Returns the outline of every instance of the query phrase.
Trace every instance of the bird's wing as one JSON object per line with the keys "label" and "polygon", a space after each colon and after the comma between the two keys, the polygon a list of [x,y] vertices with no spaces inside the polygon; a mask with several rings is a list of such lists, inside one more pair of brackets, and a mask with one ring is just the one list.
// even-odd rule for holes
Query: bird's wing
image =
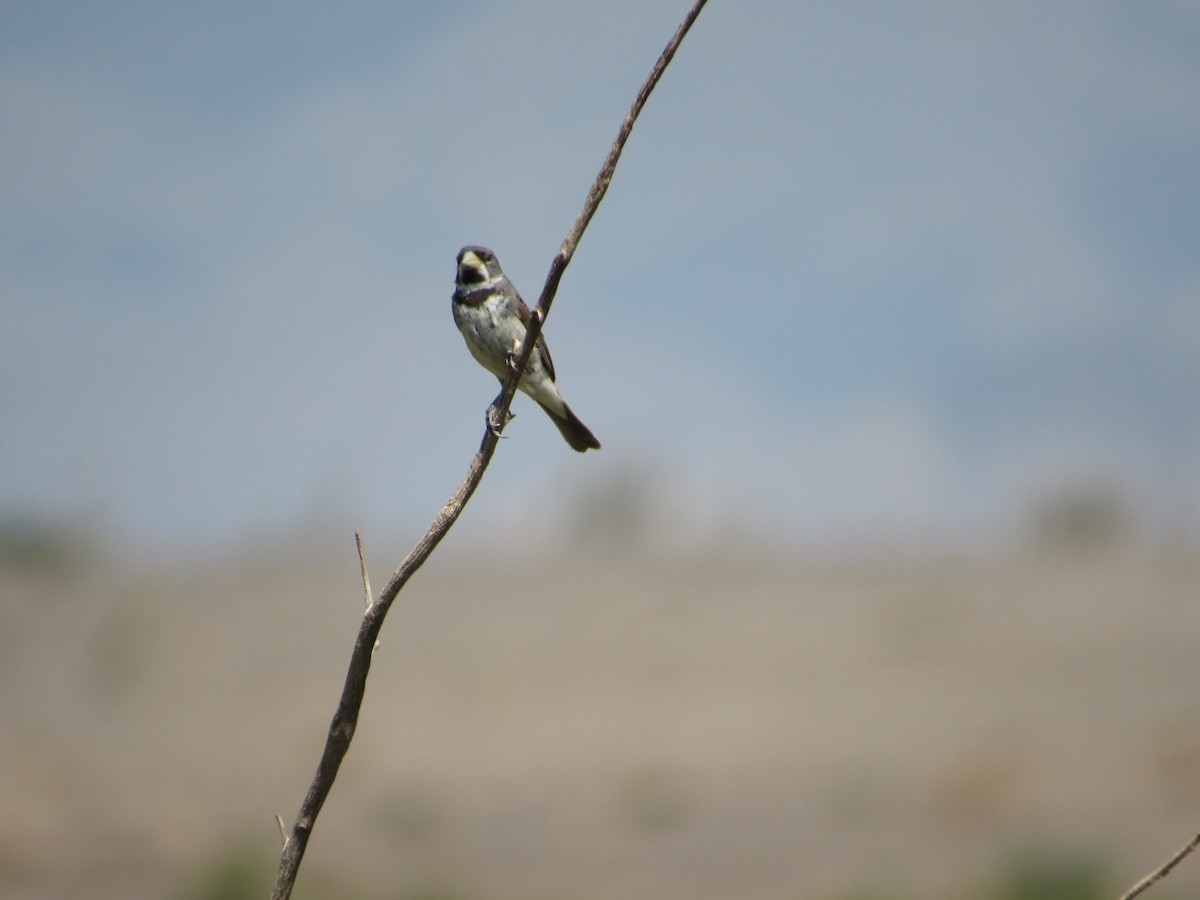
{"label": "bird's wing", "polygon": [[[544,335],[539,334],[535,347],[535,352],[540,354],[543,367],[552,382],[556,381],[556,377],[553,364]],[[518,293],[515,296],[517,315],[522,325],[527,329],[530,321],[531,315],[530,311]]]}

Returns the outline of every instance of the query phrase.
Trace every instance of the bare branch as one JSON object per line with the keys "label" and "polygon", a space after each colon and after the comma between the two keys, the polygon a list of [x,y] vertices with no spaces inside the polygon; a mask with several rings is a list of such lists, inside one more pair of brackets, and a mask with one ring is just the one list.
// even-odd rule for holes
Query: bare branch
{"label": "bare branch", "polygon": [[[326,744],[313,779],[282,852],[272,900],[288,900],[311,833],[353,737],[364,694],[373,651],[386,614],[402,588],[425,561],[453,525],[477,487],[495,451],[500,429],[488,428],[461,484],[437,515],[428,530],[389,579],[375,603],[368,603],[353,649],[343,690],[329,729]],[[582,209],[552,261],[537,307],[532,313],[520,354],[514,361],[511,372],[494,404],[497,423],[504,423],[519,381],[540,333],[562,277],[587,226],[605,194],[626,141],[641,110],[707,0],[696,0],[647,78],[625,118],[601,170],[593,184]],[[370,591],[359,539],[360,562],[369,601]]]}
{"label": "bare branch", "polygon": [[644,105],[674,56],[676,51],[705,4],[707,0],[696,0],[668,43],[643,84],[623,122],[600,171],[593,182],[581,211],[569,230],[553,260],[537,305],[533,311],[521,349],[514,362],[510,374],[494,404],[496,419],[502,425],[508,421],[507,412],[517,388],[517,384],[532,352],[554,299],[560,281],[586,229],[607,191],[625,144]]}
{"label": "bare branch", "polygon": [[1175,866],[1195,850],[1200,844],[1200,833],[1198,833],[1182,848],[1164,864],[1141,880],[1119,899],[1122,900],[1131,900],[1141,894],[1154,884],[1168,875]]}

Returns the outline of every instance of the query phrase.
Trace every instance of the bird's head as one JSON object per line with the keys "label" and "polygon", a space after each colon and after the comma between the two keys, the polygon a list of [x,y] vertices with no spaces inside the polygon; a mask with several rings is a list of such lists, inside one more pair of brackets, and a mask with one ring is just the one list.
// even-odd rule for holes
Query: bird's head
{"label": "bird's head", "polygon": [[487,248],[476,246],[467,246],[460,251],[457,258],[457,285],[468,290],[478,288],[497,281],[504,276],[494,253]]}

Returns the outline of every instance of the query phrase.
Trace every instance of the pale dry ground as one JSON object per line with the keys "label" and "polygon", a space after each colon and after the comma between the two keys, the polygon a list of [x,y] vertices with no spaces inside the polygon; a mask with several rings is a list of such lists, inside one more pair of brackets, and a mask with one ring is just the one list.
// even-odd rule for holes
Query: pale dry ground
{"label": "pale dry ground", "polygon": [[[837,898],[853,887],[900,885],[913,897],[960,897],[1024,848],[1090,855],[1103,861],[1120,888],[1163,860],[1200,826],[1200,559],[1037,559],[910,565],[819,566],[745,560],[571,560],[525,584],[520,569],[444,551],[418,575],[388,618],[354,747],[313,837],[296,896],[332,895],[400,898],[408,885],[451,886],[467,899]],[[239,570],[0,578],[0,895],[7,897],[181,897],[208,862],[247,841],[273,871],[278,840],[272,815],[292,817],[311,776],[337,696],[362,604],[356,562],[349,554],[335,566],[296,558]],[[1150,898],[1200,896],[1200,859],[1190,859]]]}

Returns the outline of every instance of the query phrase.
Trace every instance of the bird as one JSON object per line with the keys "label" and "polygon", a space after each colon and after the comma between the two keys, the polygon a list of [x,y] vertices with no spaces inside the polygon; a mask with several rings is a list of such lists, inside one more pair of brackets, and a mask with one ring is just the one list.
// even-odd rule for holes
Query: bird
{"label": "bird", "polygon": [[[473,357],[503,384],[510,373],[510,362],[525,336],[531,314],[516,288],[504,273],[494,252],[482,246],[465,246],[458,252],[455,289],[452,298],[453,318]],[[539,335],[518,387],[536,402],[548,415],[571,448],[581,453],[602,446],[591,431],[572,411],[557,388],[555,371],[544,335]]]}

